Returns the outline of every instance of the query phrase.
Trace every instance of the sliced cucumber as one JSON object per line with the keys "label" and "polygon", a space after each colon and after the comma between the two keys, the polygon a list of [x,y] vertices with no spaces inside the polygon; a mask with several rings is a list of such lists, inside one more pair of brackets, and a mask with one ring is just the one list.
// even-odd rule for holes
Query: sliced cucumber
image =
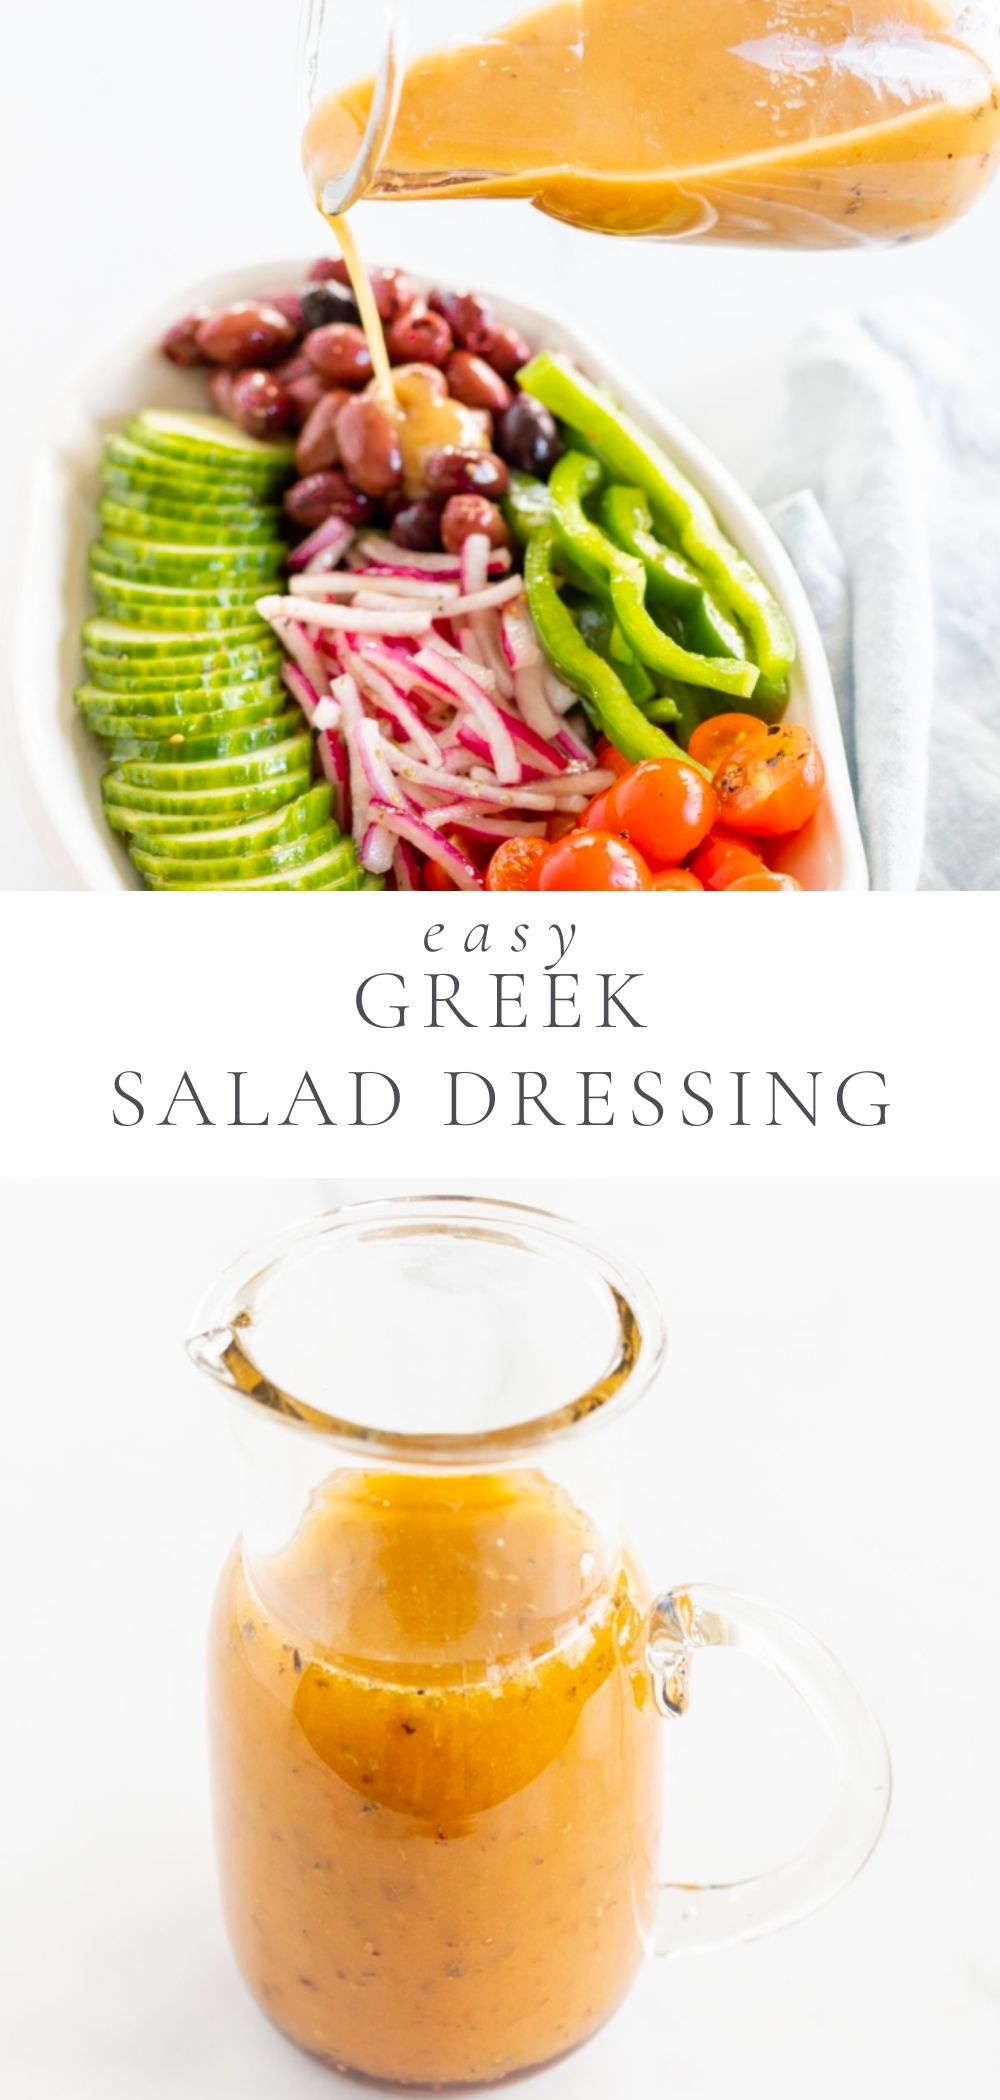
{"label": "sliced cucumber", "polygon": [[188,831],[151,831],[144,827],[137,832],[135,844],[148,855],[167,854],[174,858],[226,858],[270,844],[286,843],[322,828],[331,821],[332,791],[327,783],[318,783],[286,807],[236,824],[222,824],[210,831],[192,826]]}
{"label": "sliced cucumber", "polygon": [[263,514],[250,509],[214,510],[200,506],[145,508],[138,502],[123,502],[105,496],[98,505],[106,539],[113,535],[122,535],[128,538],[199,545],[209,544],[214,548],[257,546],[270,542],[284,547],[280,539],[280,517],[270,510]]}
{"label": "sliced cucumber", "polygon": [[150,852],[133,841],[131,857],[136,868],[149,879],[151,887],[183,886],[224,886],[228,883],[298,868],[325,855],[342,840],[339,830],[332,822],[289,841],[273,841],[254,851],[245,837],[250,826],[243,826],[244,851],[229,855],[198,858],[172,855],[168,850]]}
{"label": "sliced cucumber", "polygon": [[174,880],[156,882],[147,874],[146,879],[152,887],[173,889],[296,890],[335,888],[353,889],[361,887],[362,875],[353,841],[340,839],[322,854],[306,861],[303,865],[245,878],[224,879],[216,881],[183,882]]}
{"label": "sliced cucumber", "polygon": [[164,791],[191,792],[241,785],[246,782],[260,781],[310,767],[313,740],[307,731],[300,735],[289,736],[268,750],[233,759],[206,760],[191,764],[187,763],[128,761],[119,768],[123,785]]}
{"label": "sliced cucumber", "polygon": [[[126,622],[134,615],[147,627],[173,631],[186,628],[192,634],[245,628],[253,612],[254,598],[235,597],[235,602],[205,602],[215,595],[208,593],[200,596],[146,586],[130,589],[124,580],[105,577],[95,570],[92,574],[94,592],[102,617]],[[224,592],[218,595],[225,599],[230,595]]]}
{"label": "sliced cucumber", "polygon": [[174,504],[210,504],[232,510],[236,508],[274,506],[278,488],[233,475],[220,475],[214,466],[173,465],[161,451],[147,451],[126,437],[112,437],[106,441],[101,460],[101,488],[131,491],[159,503],[165,499]]}
{"label": "sliced cucumber", "polygon": [[117,748],[126,740],[136,746],[130,756],[153,756],[152,744],[167,746],[165,756],[170,756],[170,748],[189,750],[191,739],[206,736],[228,737],[238,731],[282,720],[273,701],[266,700],[250,706],[197,714],[121,715],[89,702],[82,703],[80,711],[87,728],[106,742],[115,745],[115,760],[126,755]]}
{"label": "sliced cucumber", "polygon": [[[218,704],[213,695],[259,687],[279,696],[284,688],[279,676],[279,666],[267,656],[229,661],[208,658],[206,668],[203,659],[179,658],[175,673],[165,669],[144,677],[144,666],[161,661],[147,658],[127,659],[114,658],[98,652],[84,652],[92,685],[107,696],[109,706],[121,703],[125,712],[134,705],[138,711],[160,712],[173,708],[175,695],[179,711],[190,705],[214,706]],[[262,689],[254,697],[264,697]]]}
{"label": "sliced cucumber", "polygon": [[[255,815],[288,802],[303,794],[310,784],[310,774],[305,770],[266,780],[252,780],[244,785],[222,786],[186,791],[140,787],[124,780],[120,768],[103,775],[101,790],[106,813],[113,823],[112,810],[129,811],[130,821],[117,827],[131,830],[161,828],[152,822],[160,817],[189,819],[221,817],[224,822],[232,822],[238,814]],[[182,823],[181,830],[191,827]]]}
{"label": "sliced cucumber", "polygon": [[197,465],[209,465],[258,478],[282,478],[294,465],[294,445],[287,440],[263,441],[244,435],[222,417],[163,409],[152,409],[144,411],[126,426],[126,435],[145,449]]}
{"label": "sliced cucumber", "polygon": [[258,577],[278,578],[287,549],[283,541],[264,540],[257,545],[222,546],[208,542],[186,544],[182,542],[105,533],[92,550],[100,565],[117,574],[137,573],[150,570],[154,582],[162,570],[164,581],[198,580],[193,572],[201,573],[209,584],[217,576],[224,581],[246,576],[248,581]]}
{"label": "sliced cucumber", "polygon": [[128,720],[138,717],[179,718],[191,715],[228,714],[247,714],[252,709],[279,714],[288,703],[288,694],[279,678],[262,678],[257,681],[218,686],[172,682],[161,688],[154,683],[110,691],[93,681],[77,687],[74,698],[85,714],[87,709]]}
{"label": "sliced cucumber", "polygon": [[130,733],[113,738],[109,755],[112,764],[194,762],[209,760],[237,759],[266,751],[287,740],[296,723],[295,713],[285,717],[266,717],[258,722],[201,731],[175,729],[169,736],[158,738],[138,737]]}
{"label": "sliced cucumber", "polygon": [[239,629],[230,629],[223,642],[217,633],[203,629],[193,629],[185,621],[173,630],[144,625],[140,622],[121,622],[98,616],[83,623],[84,650],[116,660],[154,659],[168,669],[173,659],[214,659],[221,670],[248,648],[258,658],[280,652],[270,629],[256,615]]}

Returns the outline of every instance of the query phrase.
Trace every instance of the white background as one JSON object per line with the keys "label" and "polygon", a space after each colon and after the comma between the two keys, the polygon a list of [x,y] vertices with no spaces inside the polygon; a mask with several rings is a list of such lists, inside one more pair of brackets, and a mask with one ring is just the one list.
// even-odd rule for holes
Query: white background
{"label": "white background", "polygon": [[[625,1433],[629,1527],[653,1580],[728,1582],[793,1611],[838,1652],[880,1714],[894,1754],[896,1793],[887,1833],[864,1875],[821,1915],[768,1942],[674,1966],[648,1965],[624,2011],[585,2051],[541,2078],[539,2100],[597,2100],[622,2083],[636,2099],[842,2100],[845,2092],[986,2098],[997,2090],[1000,1686],[997,1669],[994,1188],[550,1185],[533,1183],[526,1194],[584,1219],[647,1266],[662,1293],[671,1338],[666,1373]],[[0,1200],[6,1294],[4,1459],[0,1515],[5,1590],[1,2082],[22,2100],[318,2100],[349,2090],[281,2042],[255,2010],[232,1969],[216,1901],[207,1810],[202,1705],[204,1627],[215,1577],[238,1523],[218,1394],[187,1363],[181,1346],[196,1299],[247,1241],[331,1200],[332,1191],[287,1184],[118,1188],[6,1187]],[[668,1870],[681,1877],[755,1870],[805,1835],[818,1808],[812,1737],[787,1694],[738,1657],[701,1658],[691,1714],[669,1736]]]}
{"label": "white background", "polygon": [[[208,273],[323,245],[299,172],[294,72],[295,0],[171,0],[170,7],[136,6],[135,0],[52,0],[11,10],[4,31],[0,155],[4,301],[0,398],[0,618],[16,588],[23,471],[56,397],[111,348],[147,311]],[[1000,185],[971,217],[940,239],[887,254],[791,255],[645,245],[575,234],[518,205],[367,207],[358,228],[369,254],[427,268],[456,283],[486,277],[540,303],[566,307],[664,397],[754,489],[765,479],[782,400],[782,375],[789,345],[815,311],[938,297],[989,336],[1000,323],[1000,278],[989,262],[1000,245]],[[6,768],[0,769],[0,879],[9,886],[43,887],[51,881],[41,852],[25,830]],[[453,25],[458,9],[440,0],[418,0],[421,23]],[[347,8],[344,21],[376,20],[375,0]]]}

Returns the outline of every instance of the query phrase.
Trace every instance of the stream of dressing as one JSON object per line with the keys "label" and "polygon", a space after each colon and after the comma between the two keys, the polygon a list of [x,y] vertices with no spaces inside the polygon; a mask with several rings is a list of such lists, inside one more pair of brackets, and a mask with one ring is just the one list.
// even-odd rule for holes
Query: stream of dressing
{"label": "stream of dressing", "polygon": [[430,452],[453,446],[467,450],[488,450],[491,438],[490,416],[451,397],[443,374],[435,367],[414,362],[392,368],[371,279],[346,216],[322,214],[341,251],[372,359],[373,375],[370,391],[396,426],[403,463],[403,491],[409,499],[418,500],[427,493],[423,466]]}

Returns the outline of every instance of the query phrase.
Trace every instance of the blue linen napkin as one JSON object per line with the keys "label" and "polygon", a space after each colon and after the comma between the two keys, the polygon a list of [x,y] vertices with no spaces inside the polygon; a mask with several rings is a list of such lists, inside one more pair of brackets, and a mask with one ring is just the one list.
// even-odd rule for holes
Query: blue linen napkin
{"label": "blue linen napkin", "polygon": [[810,327],[792,357],[784,433],[769,481],[770,517],[802,577],[827,647],[874,889],[1000,889],[1000,362],[991,346],[972,343],[945,310],[887,308],[857,316],[831,315]]}

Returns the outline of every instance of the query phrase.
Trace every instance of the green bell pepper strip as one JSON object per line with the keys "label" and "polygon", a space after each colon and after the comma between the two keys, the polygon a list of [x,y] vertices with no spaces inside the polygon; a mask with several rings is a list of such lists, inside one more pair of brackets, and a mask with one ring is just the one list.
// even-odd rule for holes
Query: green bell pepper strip
{"label": "green bell pepper strip", "polygon": [[656,688],[648,673],[629,647],[608,606],[597,599],[576,594],[572,607],[580,633],[591,649],[609,663],[621,679],[632,699],[642,706],[656,697]]}
{"label": "green bell pepper strip", "polygon": [[747,649],[743,635],[713,598],[696,570],[681,556],[666,546],[653,535],[651,512],[643,491],[616,483],[605,489],[601,503],[601,520],[607,534],[621,550],[641,560],[646,571],[648,601],[680,617],[685,641],[705,655],[746,659]]}
{"label": "green bell pepper strip", "polygon": [[695,689],[677,685],[672,693],[662,695],[645,710],[649,719],[654,722],[668,721],[674,726],[677,739],[686,749],[694,732],[704,718],[699,703],[699,697]]}
{"label": "green bell pepper strip", "polygon": [[563,354],[543,351],[519,371],[518,384],[592,445],[614,480],[641,487],[649,498],[656,527],[667,531],[746,630],[763,677],[780,682],[787,674],[795,658],[794,638],[787,618],[754,569],[725,536],[706,500],[654,441],[604,393],[592,385]]}
{"label": "green bell pepper strip", "polygon": [[596,461],[581,452],[566,451],[554,467],[549,480],[554,525],[560,550],[587,574],[600,592],[608,591],[616,620],[635,654],[650,670],[742,700],[750,697],[759,678],[757,666],[746,661],[697,655],[676,642],[657,625],[645,607],[646,573],[642,561],[618,548],[585,513],[582,500],[600,485],[602,471]]}
{"label": "green bell pepper strip", "polygon": [[[606,488],[601,501],[601,519],[610,537],[625,551],[643,560],[646,571],[649,600],[679,615],[685,641],[707,655],[720,654],[744,658],[747,650],[743,635],[714,599],[696,570],[673,550],[665,546],[652,532],[649,505],[642,491],[616,483]],[[746,708],[769,725],[781,720],[788,703],[788,679],[760,678]]]}
{"label": "green bell pepper strip", "polygon": [[529,607],[540,642],[555,669],[593,709],[607,738],[632,764],[648,758],[687,759],[678,745],[643,714],[614,670],[584,640],[560,594],[554,567],[557,543],[553,529],[541,526],[530,538],[526,552],[524,576]]}
{"label": "green bell pepper strip", "polygon": [[526,545],[533,531],[551,522],[551,500],[547,484],[522,470],[511,469],[508,494],[502,501],[503,514],[511,531],[519,542]]}

